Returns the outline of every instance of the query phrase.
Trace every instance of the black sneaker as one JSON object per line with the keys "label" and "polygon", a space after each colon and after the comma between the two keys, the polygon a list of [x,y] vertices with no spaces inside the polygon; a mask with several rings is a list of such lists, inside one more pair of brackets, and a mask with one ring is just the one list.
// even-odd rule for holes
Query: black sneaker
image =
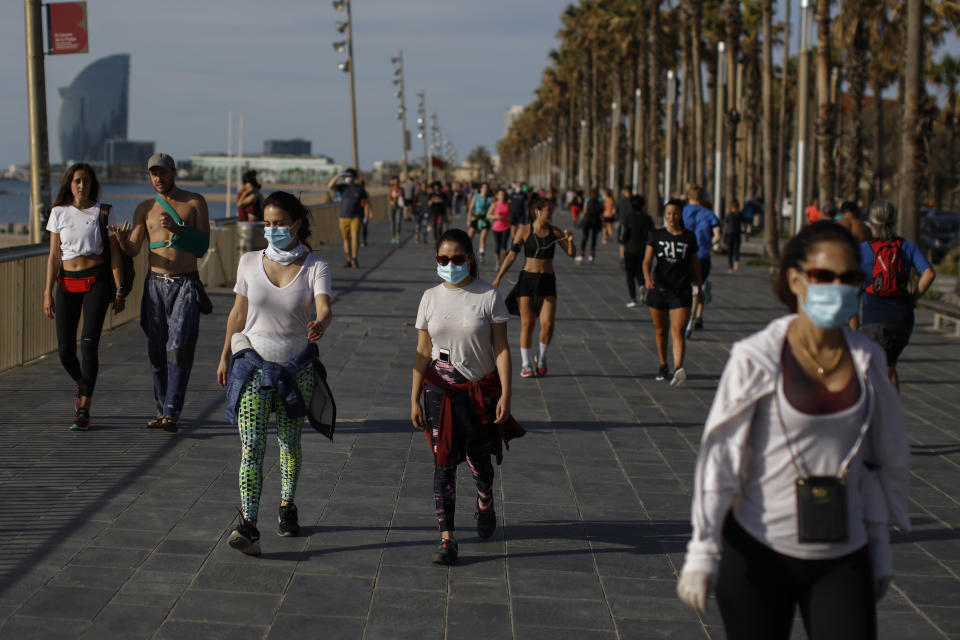
{"label": "black sneaker", "polygon": [[698,319],[694,321],[694,329],[700,331],[698,330],[703,330],[703,323],[702,319]]}
{"label": "black sneaker", "polygon": [[656,378],[657,381],[662,381],[666,380],[669,376],[669,370],[667,364],[661,364],[658,371]]}
{"label": "black sneaker", "polygon": [[458,546],[455,539],[451,538],[442,540],[439,547],[432,560],[434,564],[448,565],[452,565],[456,563],[458,552]]}
{"label": "black sneaker", "polygon": [[90,419],[89,410],[85,408],[76,408],[74,419],[70,427],[70,431],[86,431],[89,429]]}
{"label": "black sneaker", "polygon": [[300,531],[300,527],[298,523],[298,514],[296,505],[292,502],[285,506],[281,505],[279,508],[279,525],[277,535],[285,537],[293,537],[298,535]]}
{"label": "black sneaker", "polygon": [[240,522],[234,531],[230,535],[228,539],[228,544],[233,548],[245,554],[257,556],[261,553],[259,541],[260,539],[260,534],[254,523],[246,520],[241,513]]}
{"label": "black sneaker", "polygon": [[485,540],[491,537],[496,529],[497,521],[495,511],[491,502],[490,506],[486,509],[481,509],[478,507],[475,513],[477,532],[481,540]]}

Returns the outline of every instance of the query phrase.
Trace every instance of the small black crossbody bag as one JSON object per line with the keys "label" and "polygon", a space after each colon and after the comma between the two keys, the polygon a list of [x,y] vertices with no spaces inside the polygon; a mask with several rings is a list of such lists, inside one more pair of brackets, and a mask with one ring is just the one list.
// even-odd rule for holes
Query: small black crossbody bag
{"label": "small black crossbody bag", "polygon": [[845,479],[852,461],[859,451],[870,426],[874,400],[872,390],[867,384],[861,382],[867,394],[867,416],[859,431],[858,437],[853,447],[842,462],[838,473],[834,476],[818,476],[805,473],[801,461],[794,451],[793,445],[787,432],[780,405],[779,393],[777,393],[778,416],[793,464],[797,472],[796,487],[796,503],[798,523],[798,541],[804,543],[846,542],[849,538],[847,485]]}

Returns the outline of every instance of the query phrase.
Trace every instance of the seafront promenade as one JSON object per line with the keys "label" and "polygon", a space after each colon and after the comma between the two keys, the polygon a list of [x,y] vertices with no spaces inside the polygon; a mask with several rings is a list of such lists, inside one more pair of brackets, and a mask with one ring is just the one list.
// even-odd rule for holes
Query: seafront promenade
{"label": "seafront promenade", "polygon": [[[469,470],[461,467],[457,520],[461,561],[450,569],[429,563],[436,544],[431,453],[409,419],[410,370],[417,336],[413,325],[422,290],[437,283],[432,248],[414,244],[406,228],[403,245],[391,245],[386,224],[371,226],[372,245],[360,251],[360,269],[342,269],[343,254],[336,242],[316,249],[333,267],[334,323],[319,345],[338,404],[338,430],[332,443],[309,429],[303,433],[303,470],[296,498],[304,533],[296,539],[274,536],[280,481],[275,437],[268,440],[261,514],[262,557],[243,557],[224,543],[237,515],[239,443],[235,429],[224,421],[224,395],[214,377],[232,294],[228,288],[211,290],[216,312],[201,321],[201,342],[178,435],[144,429],[153,408],[144,336],[134,322],[104,335],[91,432],[68,432],[74,400],[56,354],[0,375],[0,638],[246,638],[562,640],[674,638],[724,638],[715,602],[700,617],[674,597],[676,578],[689,532],[690,493],[700,433],[731,344],[783,312],[770,291],[767,267],[749,266],[730,276],[722,256],[715,257],[713,300],[687,351],[688,384],[678,389],[654,380],[657,364],[652,323],[645,308],[628,309],[614,244],[599,247],[597,264],[578,266],[558,254],[559,311],[547,378],[519,379],[518,319],[509,324],[515,371],[513,410],[529,434],[513,443],[496,475],[497,533],[485,543],[475,536]],[[897,578],[879,607],[881,639],[960,638],[960,340],[930,328],[929,313],[924,312],[900,366],[912,453],[911,515],[915,531],[893,536]],[[487,264],[480,275],[491,280],[493,267]],[[798,618],[793,637],[805,638]]]}

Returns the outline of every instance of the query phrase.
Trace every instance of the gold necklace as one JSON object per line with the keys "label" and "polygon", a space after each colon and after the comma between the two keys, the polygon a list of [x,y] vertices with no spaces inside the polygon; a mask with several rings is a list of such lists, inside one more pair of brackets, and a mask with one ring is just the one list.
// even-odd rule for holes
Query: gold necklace
{"label": "gold necklace", "polygon": [[795,341],[805,354],[817,367],[817,372],[819,376],[824,376],[835,371],[840,364],[844,355],[844,348],[841,347],[834,363],[828,369],[824,367],[808,348],[797,339]]}

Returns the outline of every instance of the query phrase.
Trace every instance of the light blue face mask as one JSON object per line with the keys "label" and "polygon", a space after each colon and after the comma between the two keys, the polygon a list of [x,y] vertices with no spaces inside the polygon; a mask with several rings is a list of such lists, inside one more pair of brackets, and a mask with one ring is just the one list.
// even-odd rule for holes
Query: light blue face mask
{"label": "light blue face mask", "polygon": [[464,280],[469,274],[470,269],[469,262],[459,265],[455,265],[451,262],[446,266],[437,264],[437,274],[445,281],[452,284],[458,284]]}
{"label": "light blue face mask", "polygon": [[852,316],[858,313],[860,290],[857,286],[832,283],[823,284],[807,284],[807,294],[802,306],[804,312],[814,324],[825,329],[833,329],[847,324]]}
{"label": "light blue face mask", "polygon": [[285,249],[291,245],[293,240],[289,226],[277,227],[272,227],[268,226],[264,228],[264,236],[270,246],[276,249],[281,250]]}

